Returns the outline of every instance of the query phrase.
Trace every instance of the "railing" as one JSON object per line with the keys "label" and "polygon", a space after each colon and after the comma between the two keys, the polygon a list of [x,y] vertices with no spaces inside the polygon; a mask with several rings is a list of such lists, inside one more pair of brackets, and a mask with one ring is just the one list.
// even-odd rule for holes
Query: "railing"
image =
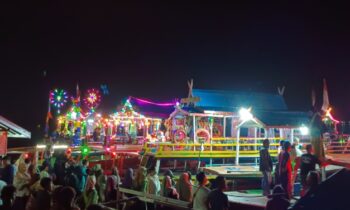
{"label": "railing", "polygon": [[[240,141],[238,143],[236,138],[216,138],[212,139],[213,143],[206,143],[202,144],[189,142],[190,143],[147,143],[144,145],[143,152],[146,153],[153,153],[156,157],[163,158],[227,158],[246,157],[256,158],[259,157],[259,150],[262,145],[261,141],[265,138],[240,138]],[[269,139],[274,143],[270,143],[270,153],[273,157],[277,156],[277,149],[279,145],[280,138]],[[247,143],[251,140],[257,143]]]}
{"label": "railing", "polygon": [[350,154],[350,140],[344,140],[342,141],[337,141],[326,143],[326,153],[331,154]]}

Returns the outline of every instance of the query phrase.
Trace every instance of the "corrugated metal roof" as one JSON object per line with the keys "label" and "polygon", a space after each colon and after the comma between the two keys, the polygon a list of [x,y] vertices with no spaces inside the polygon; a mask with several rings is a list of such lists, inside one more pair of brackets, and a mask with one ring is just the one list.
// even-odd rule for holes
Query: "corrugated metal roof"
{"label": "corrugated metal roof", "polygon": [[310,116],[309,113],[305,112],[291,111],[254,111],[253,109],[253,112],[254,116],[258,118],[261,121],[267,126],[282,126],[299,127],[303,124],[308,125],[310,120]]}
{"label": "corrugated metal roof", "polygon": [[233,91],[213,90],[193,89],[193,96],[200,97],[200,101],[195,105],[207,110],[213,110],[214,107],[216,111],[217,110],[227,111],[243,107],[252,107],[256,110],[287,110],[287,106],[283,97],[277,94],[262,93],[254,92]]}
{"label": "corrugated metal roof", "polygon": [[0,130],[4,130],[8,132],[8,137],[11,138],[23,138],[30,139],[31,137],[31,133],[25,129],[19,126],[5,118],[1,116],[0,117]]}

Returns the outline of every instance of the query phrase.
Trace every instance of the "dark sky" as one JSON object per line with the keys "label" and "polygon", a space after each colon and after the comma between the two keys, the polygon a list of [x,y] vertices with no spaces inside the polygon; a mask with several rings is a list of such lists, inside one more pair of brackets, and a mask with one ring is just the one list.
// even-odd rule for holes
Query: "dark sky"
{"label": "dark sky", "polygon": [[72,93],[78,81],[82,90],[107,84],[111,94],[105,98],[101,107],[109,112],[116,108],[123,98],[130,95],[162,101],[181,97],[187,94],[187,80],[193,77],[196,88],[202,88],[277,92],[277,86],[286,85],[285,97],[290,110],[308,110],[310,106],[311,86],[316,88],[319,100],[321,100],[322,77],[327,79],[331,103],[339,119],[346,120],[350,119],[349,78],[347,73],[350,68],[350,31],[349,22],[350,14],[346,5],[306,3],[302,4],[182,4],[141,4],[127,5],[89,3],[85,1],[50,1],[50,3],[33,3],[29,1],[20,5],[0,5],[1,23],[0,28],[1,48],[0,66],[1,76],[0,85],[1,91],[0,114],[34,132],[36,125],[44,123],[47,107],[47,96],[50,89],[57,87],[63,88]]}

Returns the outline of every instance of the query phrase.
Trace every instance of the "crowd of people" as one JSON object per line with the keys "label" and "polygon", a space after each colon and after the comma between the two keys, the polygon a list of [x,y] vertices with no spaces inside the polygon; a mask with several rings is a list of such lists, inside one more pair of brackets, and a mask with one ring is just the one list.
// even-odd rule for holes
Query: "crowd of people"
{"label": "crowd of people", "polygon": [[[265,209],[270,210],[286,210],[290,205],[290,201],[293,197],[294,193],[294,185],[299,179],[302,187],[300,195],[305,196],[310,193],[314,192],[320,182],[320,176],[318,171],[316,171],[317,163],[320,167],[325,166],[313,153],[313,148],[311,144],[306,145],[306,152],[304,155],[298,147],[298,141],[294,141],[293,145],[288,141],[280,141],[280,150],[277,159],[277,163],[274,169],[272,159],[269,153],[269,147],[270,143],[268,139],[263,140],[263,146],[260,152],[260,170],[263,174],[262,183],[263,195],[270,198]],[[274,187],[271,194],[271,186],[275,186]],[[274,171],[274,177],[271,175]]]}
{"label": "crowd of people", "polygon": [[111,175],[107,176],[102,170],[101,165],[97,165],[93,168],[88,168],[89,163],[87,159],[79,160],[72,158],[68,158],[64,155],[46,158],[40,165],[36,164],[33,158],[26,158],[22,155],[18,160],[13,160],[9,157],[4,157],[1,162],[0,169],[0,210],[4,209],[9,210],[82,210],[86,209],[91,210],[106,209],[108,208],[97,204],[115,200],[116,191],[120,180],[117,169],[113,167]]}

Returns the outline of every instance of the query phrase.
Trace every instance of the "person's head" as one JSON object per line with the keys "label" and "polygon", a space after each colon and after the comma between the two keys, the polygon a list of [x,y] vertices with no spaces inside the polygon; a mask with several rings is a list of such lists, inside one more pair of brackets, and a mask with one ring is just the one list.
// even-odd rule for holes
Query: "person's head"
{"label": "person's head", "polygon": [[207,177],[204,172],[199,172],[196,176],[196,178],[199,184],[202,185],[206,185],[208,181]]}
{"label": "person's head", "polygon": [[285,192],[284,188],[280,185],[276,185],[273,189],[272,197],[274,198],[278,198],[283,197],[285,196]]}
{"label": "person's head", "polygon": [[55,188],[52,193],[52,201],[57,203],[59,199],[61,191],[63,188],[63,186],[59,186]]}
{"label": "person's head", "polygon": [[285,141],[283,145],[283,150],[287,152],[290,152],[291,150],[291,143],[289,141]]}
{"label": "person's head", "polygon": [[285,142],[286,141],[282,140],[280,142],[280,147],[283,148]]}
{"label": "person's head", "polygon": [[11,207],[14,203],[16,196],[16,189],[15,187],[11,185],[8,185],[4,187],[1,192],[1,198],[3,202],[3,204],[10,205]]}
{"label": "person's head", "polygon": [[89,163],[87,159],[83,159],[85,160],[82,160],[82,165],[86,167],[90,164]]}
{"label": "person's head", "polygon": [[92,204],[88,206],[87,209],[88,210],[103,210],[103,207],[100,205],[96,204]]}
{"label": "person's head", "polygon": [[306,150],[308,154],[312,154],[313,152],[313,148],[312,144],[308,144],[306,147]]}
{"label": "person's head", "polygon": [[3,158],[3,163],[6,167],[6,165],[10,165],[11,163],[11,158],[8,156],[7,156]]}
{"label": "person's head", "polygon": [[268,139],[264,139],[263,142],[263,147],[268,148],[270,144],[269,140]]}
{"label": "person's head", "polygon": [[173,172],[169,169],[165,171],[164,176],[169,176],[172,180],[174,177]]}
{"label": "person's head", "polygon": [[215,180],[217,188],[217,189],[222,190],[222,191],[226,189],[226,181],[224,177],[222,176],[218,176]]}
{"label": "person's head", "polygon": [[72,207],[76,194],[75,190],[71,187],[63,187],[60,191],[58,195],[58,205],[68,209],[68,208]]}
{"label": "person's head", "polygon": [[154,166],[153,166],[149,168],[147,173],[149,174],[147,175],[154,176],[156,173],[156,171]]}
{"label": "person's head", "polygon": [[18,173],[25,174],[23,173],[27,173],[27,167],[23,162],[19,164],[18,167]]}
{"label": "person's head", "polygon": [[117,167],[113,167],[112,170],[112,175],[119,176],[119,172]]}
{"label": "person's head", "polygon": [[318,185],[320,181],[320,177],[318,172],[316,171],[310,171],[308,175],[307,174],[307,178],[306,181],[309,188],[312,188]]}
{"label": "person's head", "polygon": [[46,178],[42,178],[40,181],[40,184],[43,189],[50,192],[52,191],[52,182],[51,178],[50,178],[44,177]]}

